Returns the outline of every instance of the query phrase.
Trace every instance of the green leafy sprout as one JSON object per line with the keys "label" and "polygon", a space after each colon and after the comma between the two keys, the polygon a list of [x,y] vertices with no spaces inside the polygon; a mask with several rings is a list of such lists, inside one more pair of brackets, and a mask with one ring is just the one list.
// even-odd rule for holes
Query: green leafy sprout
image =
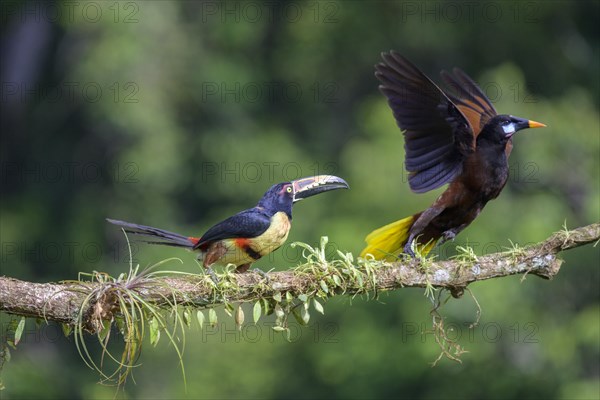
{"label": "green leafy sprout", "polygon": [[[139,265],[134,267],[130,250],[129,270],[115,278],[104,272],[80,273],[77,281],[64,282],[75,284],[69,289],[84,294],[84,299],[78,311],[74,325],[62,324],[66,336],[73,334],[76,348],[86,365],[100,374],[102,383],[114,384],[119,388],[125,383],[139,363],[143,342],[147,336],[149,343],[155,347],[164,336],[177,355],[185,386],[186,381],[183,357],[185,346],[185,328],[190,327],[194,315],[202,330],[205,325],[215,326],[218,321],[215,304],[222,304],[226,314],[232,318],[239,330],[247,320],[241,301],[235,304],[227,298],[229,294],[239,292],[234,265],[229,265],[219,274],[216,282],[204,274],[195,274],[176,271],[155,271],[161,265],[181,259],[169,258],[140,271]],[[302,249],[303,262],[293,269],[294,276],[309,282],[302,293],[269,287],[266,279],[259,282],[251,289],[252,307],[252,322],[256,324],[264,316],[274,314],[275,323],[272,328],[290,341],[289,317],[292,316],[302,327],[309,323],[313,312],[325,314],[324,302],[331,296],[345,294],[351,289],[352,298],[362,294],[369,300],[378,298],[377,272],[391,264],[376,260],[371,256],[355,259],[352,254],[338,250],[333,260],[327,257],[328,237],[322,237],[317,247],[301,242],[291,244]],[[432,302],[432,329],[441,352],[434,365],[444,356],[457,362],[465,351],[459,344],[449,339],[439,308],[449,300],[440,301],[443,290],[438,290],[427,280],[425,294]],[[184,293],[167,285],[163,277],[184,274],[197,280],[198,276],[212,289],[211,298],[197,302],[187,298]],[[12,341],[7,341],[13,348],[17,344],[24,327],[25,318],[13,320],[10,325]],[[419,262],[416,267],[428,277],[436,256],[428,258],[415,249]],[[465,264],[478,260],[472,249],[459,247],[455,260]],[[88,346],[88,333],[94,334],[101,348],[100,360],[95,360]],[[120,333],[123,347],[119,355],[109,343]],[[3,346],[1,363],[9,360],[8,346]],[[479,320],[481,309],[473,294],[469,291],[478,307],[477,320]],[[156,298],[148,300],[147,293],[159,293]]]}

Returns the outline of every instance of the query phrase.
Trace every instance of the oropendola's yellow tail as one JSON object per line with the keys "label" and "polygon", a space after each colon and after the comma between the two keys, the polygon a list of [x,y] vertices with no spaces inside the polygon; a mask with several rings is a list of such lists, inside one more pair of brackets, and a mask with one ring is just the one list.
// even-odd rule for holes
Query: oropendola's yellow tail
{"label": "oropendola's yellow tail", "polygon": [[[370,253],[377,260],[394,261],[403,250],[409,236],[410,229],[415,221],[415,216],[413,215],[381,227],[371,232],[365,239],[367,245],[359,255],[364,258]],[[437,240],[428,242],[426,245],[419,245],[419,252],[423,255],[427,255],[435,245]]]}

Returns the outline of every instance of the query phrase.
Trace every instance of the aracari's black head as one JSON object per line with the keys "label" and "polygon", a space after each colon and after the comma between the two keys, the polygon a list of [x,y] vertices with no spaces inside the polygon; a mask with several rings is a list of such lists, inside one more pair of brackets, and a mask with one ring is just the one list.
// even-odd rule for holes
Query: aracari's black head
{"label": "aracari's black head", "polygon": [[274,215],[275,213],[283,211],[291,218],[293,201],[293,190],[291,182],[284,182],[273,185],[264,195],[259,202],[258,206],[268,211],[270,215]]}
{"label": "aracari's black head", "polygon": [[532,128],[545,127],[545,125],[537,122],[509,115],[497,115],[488,122],[477,137],[477,146],[489,146],[487,147],[498,146],[504,148],[513,135],[520,130],[528,128]]}
{"label": "aracari's black head", "polygon": [[308,197],[327,191],[349,187],[347,183],[341,178],[329,175],[321,175],[311,177],[303,178],[289,182],[278,183],[274,185],[267,191],[259,202],[257,206],[263,208],[273,215],[278,212],[285,212],[291,220],[292,213],[292,205],[296,202]]}

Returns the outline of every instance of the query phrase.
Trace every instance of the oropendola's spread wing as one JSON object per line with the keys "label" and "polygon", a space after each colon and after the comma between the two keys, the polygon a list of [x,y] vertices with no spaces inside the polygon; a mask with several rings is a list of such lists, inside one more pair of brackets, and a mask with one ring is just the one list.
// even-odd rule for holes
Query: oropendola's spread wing
{"label": "oropendola's spread wing", "polygon": [[405,163],[406,169],[410,172],[409,183],[412,190],[418,193],[426,192],[437,188],[451,181],[461,172],[464,159],[475,150],[475,138],[469,121],[449,97],[414,65],[398,53],[393,52],[381,54],[385,62],[376,65],[376,77],[381,81],[380,90],[386,97],[399,127],[404,131],[406,156]]}
{"label": "oropendola's spread wing", "polygon": [[480,133],[485,124],[497,114],[496,110],[487,97],[475,82],[463,71],[455,67],[452,73],[445,71],[440,72],[442,77],[448,87],[454,94],[446,92],[448,97],[467,119],[476,138],[479,133]]}
{"label": "oropendola's spread wing", "polygon": [[[452,93],[446,93],[451,100],[468,120],[476,139],[487,122],[498,114],[491,102],[476,83],[463,71],[458,68],[454,68],[452,73],[445,71],[441,71],[441,76]],[[505,152],[508,158],[512,149],[512,138],[507,143]]]}
{"label": "oropendola's spread wing", "polygon": [[236,238],[253,238],[259,236],[267,230],[271,223],[271,218],[259,209],[255,207],[241,212],[226,219],[207,230],[197,243],[194,248],[206,249],[210,244],[220,240]]}

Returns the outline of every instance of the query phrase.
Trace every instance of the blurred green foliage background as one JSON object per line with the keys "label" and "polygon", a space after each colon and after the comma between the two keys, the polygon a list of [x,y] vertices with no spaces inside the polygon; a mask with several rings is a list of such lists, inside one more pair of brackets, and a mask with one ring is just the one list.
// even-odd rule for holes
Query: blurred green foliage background
{"label": "blurred green foliage background", "polygon": [[[505,190],[456,241],[436,250],[441,259],[452,255],[457,244],[470,244],[478,255],[538,241],[567,224],[571,228],[600,220],[600,166],[598,1],[461,2],[425,1],[295,1],[269,2],[251,1],[205,1],[2,1],[1,184],[0,226],[3,275],[41,282],[76,278],[79,271],[103,270],[115,275],[127,269],[128,256],[123,235],[103,218],[112,217],[196,235],[228,215],[253,205],[272,183],[320,173],[334,173],[348,180],[352,190],[329,193],[296,205],[293,230],[285,247],[255,265],[263,269],[287,269],[301,262],[300,252],[288,244],[297,240],[315,244],[326,234],[335,249],[359,253],[365,235],[376,227],[426,208],[441,191],[422,195],[411,194],[403,167],[403,141],[372,72],[381,52],[396,48],[439,83],[438,70],[459,66],[480,83],[499,111],[547,123],[548,128],[517,134],[511,160],[511,178]],[[600,280],[598,247],[589,246],[564,253],[565,265],[556,280],[502,278],[470,286],[483,310],[480,325],[469,330],[477,309],[470,296],[450,301],[441,311],[466,350],[462,365],[445,359],[431,369],[439,350],[429,329],[431,304],[419,289],[382,294],[378,300],[335,298],[325,304],[325,316],[313,316],[309,327],[292,329],[292,344],[270,330],[270,318],[236,332],[233,321],[220,312],[220,324],[200,331],[196,323],[187,333],[184,359],[188,383],[186,394],[174,351],[163,341],[154,349],[147,342],[139,366],[119,397],[132,398],[600,398]],[[85,367],[72,342],[53,324],[39,328],[29,320],[23,341],[3,371],[4,398],[106,398],[114,396],[114,388],[97,384],[99,375]],[[174,255],[184,261],[167,267],[198,273],[193,254],[170,248],[134,245],[134,260],[144,267]]]}

